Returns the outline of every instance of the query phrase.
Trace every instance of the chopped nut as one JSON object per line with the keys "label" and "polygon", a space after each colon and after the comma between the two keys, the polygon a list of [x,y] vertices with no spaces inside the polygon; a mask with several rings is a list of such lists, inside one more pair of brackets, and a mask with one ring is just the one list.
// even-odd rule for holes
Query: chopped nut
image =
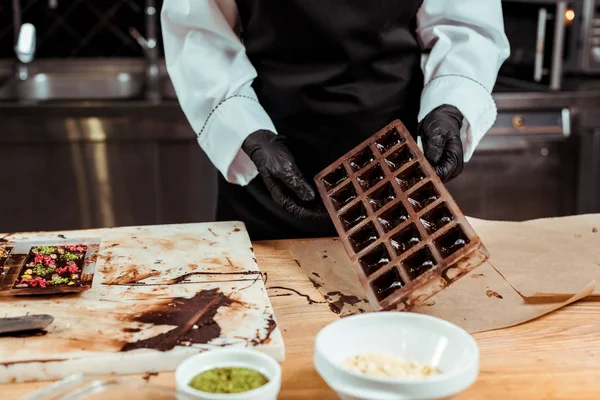
{"label": "chopped nut", "polygon": [[427,376],[438,375],[441,373],[438,369],[431,366],[413,361],[406,361],[400,357],[388,355],[374,354],[365,354],[348,358],[344,363],[344,366],[352,371],[359,372],[369,375],[393,377],[398,378],[422,377]]}

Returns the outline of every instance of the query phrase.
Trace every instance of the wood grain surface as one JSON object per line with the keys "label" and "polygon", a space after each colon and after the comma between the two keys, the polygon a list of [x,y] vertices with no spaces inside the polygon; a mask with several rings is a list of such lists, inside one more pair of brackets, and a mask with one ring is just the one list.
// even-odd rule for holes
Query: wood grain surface
{"label": "wood grain surface", "polygon": [[[569,306],[531,322],[512,328],[474,335],[481,349],[481,372],[478,380],[470,389],[458,396],[458,400],[517,399],[537,400],[558,399],[571,400],[600,398],[600,302],[584,301]],[[283,382],[279,399],[336,399],[335,393],[330,390],[314,370],[312,360],[315,335],[322,327],[338,318],[329,308],[325,301],[285,249],[290,243],[276,242],[255,243],[254,247],[261,270],[267,273],[266,285],[284,338],[286,350],[286,360],[283,364]],[[1,399],[18,399],[24,394],[49,383],[0,385]],[[157,376],[145,377],[153,383],[174,386],[173,373],[161,373]]]}

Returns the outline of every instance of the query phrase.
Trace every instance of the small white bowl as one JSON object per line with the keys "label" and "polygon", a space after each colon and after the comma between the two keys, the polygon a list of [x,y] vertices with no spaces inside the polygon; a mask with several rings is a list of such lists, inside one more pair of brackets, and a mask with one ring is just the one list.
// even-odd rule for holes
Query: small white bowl
{"label": "small white bowl", "polygon": [[[176,386],[178,390],[198,399],[209,400],[276,400],[281,386],[281,369],[279,363],[271,357],[256,350],[241,348],[239,349],[214,349],[188,358],[179,365],[175,372]],[[219,367],[241,367],[250,368],[260,372],[268,378],[269,382],[259,388],[246,392],[230,394],[215,394],[199,391],[190,387],[189,383],[193,377],[202,372]]]}
{"label": "small white bowl", "polygon": [[[404,312],[377,312],[347,317],[330,324],[321,330],[316,339],[314,361],[316,370],[332,389],[344,400],[425,400],[449,398],[468,388],[476,380],[479,370],[479,351],[476,343],[472,336],[458,326],[437,318],[420,314]],[[412,378],[401,378],[375,377],[347,370],[341,365],[348,357],[371,353],[388,354],[423,363],[439,368],[442,374],[435,376]]]}

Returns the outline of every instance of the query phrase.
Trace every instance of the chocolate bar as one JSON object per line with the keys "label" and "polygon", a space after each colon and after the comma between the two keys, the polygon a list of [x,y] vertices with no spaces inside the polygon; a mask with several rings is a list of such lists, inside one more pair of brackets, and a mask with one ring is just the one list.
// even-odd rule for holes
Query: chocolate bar
{"label": "chocolate bar", "polygon": [[0,282],[0,295],[22,295],[79,292],[87,290],[91,288],[100,241],[96,239],[89,240],[83,239],[70,242],[65,241],[53,242],[14,242],[3,268],[4,275]]}
{"label": "chocolate bar", "polygon": [[399,121],[394,121],[332,164],[315,177],[316,186],[374,310],[408,310],[420,304],[486,261],[490,255],[403,124]]}

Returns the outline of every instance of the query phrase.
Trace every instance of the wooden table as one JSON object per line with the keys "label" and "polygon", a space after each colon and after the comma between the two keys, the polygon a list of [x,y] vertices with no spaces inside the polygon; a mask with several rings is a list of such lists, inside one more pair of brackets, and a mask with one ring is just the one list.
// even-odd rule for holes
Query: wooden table
{"label": "wooden table", "polygon": [[[567,400],[600,398],[600,302],[584,301],[559,310],[549,315],[517,327],[474,335],[481,349],[481,371],[477,383],[456,399],[503,399],[526,399],[530,400],[561,399]],[[287,246],[293,246],[293,241],[255,243],[254,247],[261,270],[267,273],[267,288],[277,286],[291,288],[298,292],[281,290],[270,290],[271,299],[286,344],[286,361],[282,364],[283,378],[280,399],[336,399],[335,395],[314,370],[312,362],[314,339],[320,329],[338,318],[329,308],[325,301],[286,250]],[[0,385],[1,399],[18,399],[24,394],[48,384],[40,383]],[[150,378],[152,383],[174,386],[173,373],[161,373]],[[310,305],[307,296],[316,302]]]}

